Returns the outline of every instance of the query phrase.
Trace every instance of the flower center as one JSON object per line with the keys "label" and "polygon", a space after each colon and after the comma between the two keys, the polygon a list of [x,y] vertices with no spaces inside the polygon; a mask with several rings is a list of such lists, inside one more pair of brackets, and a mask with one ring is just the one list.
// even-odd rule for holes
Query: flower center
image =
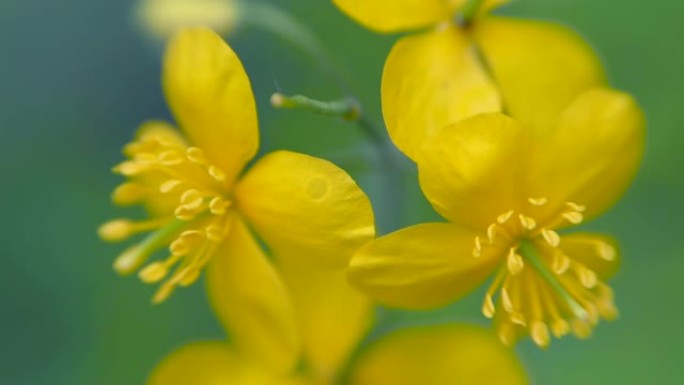
{"label": "flower center", "polygon": [[138,139],[126,145],[124,152],[128,159],[116,166],[114,171],[128,177],[129,181],[119,186],[113,193],[114,202],[126,205],[144,203],[155,218],[138,222],[126,219],[117,219],[104,224],[99,231],[101,238],[111,241],[120,241],[138,233],[151,231],[143,240],[128,249],[116,259],[114,266],[121,274],[129,274],[141,267],[155,252],[168,245],[169,256],[163,260],[152,262],[140,270],[139,276],[145,283],[156,283],[166,279],[153,298],[153,302],[158,303],[166,300],[178,285],[187,286],[195,282],[230,229],[230,217],[228,213],[231,206],[230,193],[224,173],[208,160],[201,149],[187,146],[181,137],[172,130],[156,127],[143,132]]}
{"label": "flower center", "polygon": [[[595,272],[564,252],[559,234],[552,229],[565,223],[578,224],[582,222],[585,207],[568,201],[555,219],[543,225],[531,215],[510,211],[502,214],[488,227],[486,237],[476,237],[473,256],[480,257],[485,247],[493,247],[502,257],[503,263],[486,294],[482,310],[487,318],[496,318],[499,335],[503,342],[510,344],[522,334],[528,333],[539,347],[547,347],[550,342],[550,331],[558,338],[572,332],[580,338],[587,337],[600,318],[612,319],[617,316],[611,288],[599,280]],[[615,250],[607,243],[597,244],[597,257],[608,261],[615,259]],[[539,212],[547,202],[547,198],[529,198],[529,213]],[[498,306],[494,301],[498,292]]]}

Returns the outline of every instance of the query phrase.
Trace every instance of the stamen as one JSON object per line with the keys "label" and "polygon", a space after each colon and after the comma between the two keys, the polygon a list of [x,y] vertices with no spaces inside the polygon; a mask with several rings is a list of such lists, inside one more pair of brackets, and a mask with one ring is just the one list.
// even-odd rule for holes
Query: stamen
{"label": "stamen", "polygon": [[506,288],[502,288],[501,291],[501,298],[502,304],[504,308],[508,313],[512,313],[514,310],[513,304],[510,297],[508,290]]}
{"label": "stamen", "polygon": [[162,262],[155,262],[150,264],[141,270],[138,274],[140,279],[145,283],[155,283],[161,280],[166,276],[168,272],[168,268],[166,264]]}
{"label": "stamen", "polygon": [[583,220],[583,215],[579,212],[567,212],[562,214],[563,217],[571,223],[576,225],[581,223]]}
{"label": "stamen", "polygon": [[588,268],[584,267],[578,267],[578,274],[581,282],[584,287],[590,289],[596,286],[597,282],[597,276],[595,272]]}
{"label": "stamen", "polygon": [[137,183],[130,182],[126,182],[116,187],[112,195],[112,200],[115,204],[124,206],[127,205],[131,205],[139,202],[147,195],[145,189]]}
{"label": "stamen", "polygon": [[475,258],[479,258],[481,255],[482,248],[481,245],[480,238],[481,237],[477,236],[475,238],[475,246],[473,250],[473,255]]}
{"label": "stamen", "polygon": [[493,301],[493,299],[491,295],[487,294],[486,296],[485,294],[485,299],[482,307],[482,311],[483,315],[487,318],[492,319],[495,313],[495,305]]}
{"label": "stamen", "polygon": [[578,212],[583,212],[586,210],[586,206],[584,206],[577,204],[573,202],[566,202],[566,205],[572,210]]}
{"label": "stamen", "polygon": [[519,219],[521,224],[525,229],[529,230],[533,230],[536,226],[536,222],[533,218],[526,216],[522,214],[519,214]]}
{"label": "stamen", "polygon": [[160,185],[159,190],[160,192],[165,194],[170,192],[178,186],[182,184],[183,182],[179,180],[167,180]]}
{"label": "stamen", "polygon": [[544,348],[548,348],[550,341],[550,337],[548,328],[546,324],[540,321],[538,321],[533,323],[530,330],[532,339],[539,347]]}
{"label": "stamen", "polygon": [[510,248],[509,253],[507,259],[507,265],[508,269],[512,275],[517,275],[523,270],[524,266],[524,262],[522,256],[519,255],[514,248]]}
{"label": "stamen", "polygon": [[611,261],[615,260],[617,252],[613,246],[605,242],[601,242],[598,246],[598,253],[601,258],[607,261]]}
{"label": "stamen", "polygon": [[490,244],[493,244],[496,236],[497,228],[497,227],[495,223],[493,223],[488,227],[487,232],[488,240]]}
{"label": "stamen", "polygon": [[221,242],[227,234],[227,229],[223,226],[213,224],[206,227],[205,231],[207,239],[214,242]]}
{"label": "stamen", "polygon": [[497,218],[497,222],[501,224],[503,224],[508,221],[513,214],[515,212],[512,210],[510,211],[505,213],[498,216]]}
{"label": "stamen", "polygon": [[225,182],[226,181],[226,177],[225,173],[218,168],[212,165],[208,168],[209,175],[217,181],[221,182]]}
{"label": "stamen", "polygon": [[560,243],[560,237],[557,232],[554,231],[550,229],[545,228],[541,230],[541,232],[543,237],[548,244],[553,247],[557,247]]}
{"label": "stamen", "polygon": [[529,198],[528,201],[531,204],[537,206],[541,206],[545,205],[548,201],[549,200],[545,197],[542,197],[538,198]]}
{"label": "stamen", "polygon": [[148,166],[137,162],[132,160],[128,160],[121,163],[116,166],[112,169],[112,172],[120,174],[124,176],[129,177],[134,176],[141,173],[149,168]]}
{"label": "stamen", "polygon": [[573,333],[577,338],[582,339],[588,339],[591,335],[592,329],[591,325],[587,322],[579,319],[576,319],[571,322],[571,326]]}
{"label": "stamen", "polygon": [[225,214],[226,210],[230,205],[230,202],[225,200],[220,197],[215,197],[210,201],[209,208],[211,213],[215,215],[221,215]]}
{"label": "stamen", "polygon": [[207,165],[208,161],[204,153],[200,148],[194,147],[189,147],[186,151],[186,155],[189,160],[193,163],[197,164],[198,165]]}
{"label": "stamen", "polygon": [[135,232],[134,227],[131,221],[126,219],[116,219],[105,223],[99,227],[98,232],[99,237],[103,240],[111,242],[116,242],[124,240],[131,236]]}
{"label": "stamen", "polygon": [[552,264],[552,269],[556,275],[560,275],[564,274],[569,268],[571,264],[571,259],[566,255],[559,251],[554,254]]}
{"label": "stamen", "polygon": [[182,157],[176,151],[172,150],[168,150],[163,152],[158,155],[158,160],[162,165],[167,166],[172,166],[177,165],[183,162]]}
{"label": "stamen", "polygon": [[182,194],[180,198],[180,203],[186,208],[191,210],[196,208],[200,206],[203,202],[202,196],[198,190],[194,189],[189,189]]}

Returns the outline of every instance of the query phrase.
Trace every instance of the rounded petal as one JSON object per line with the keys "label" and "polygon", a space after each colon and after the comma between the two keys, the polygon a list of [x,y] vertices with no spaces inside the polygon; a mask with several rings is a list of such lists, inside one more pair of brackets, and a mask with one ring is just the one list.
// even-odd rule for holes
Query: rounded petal
{"label": "rounded petal", "polygon": [[604,280],[611,278],[618,270],[620,266],[620,254],[617,240],[611,237],[605,235],[581,233],[574,233],[576,234],[563,235],[559,246],[563,253],[597,273],[598,277]]}
{"label": "rounded petal", "polygon": [[415,157],[422,144],[431,134],[449,124],[478,113],[500,111],[499,91],[489,78],[480,64],[473,48],[464,34],[455,27],[448,27],[419,35],[406,37],[399,41],[392,50],[385,64],[382,82],[382,96],[383,114],[390,136],[399,149],[411,158]]}
{"label": "rounded petal", "polygon": [[267,155],[257,162],[236,187],[235,196],[239,209],[245,216],[276,255],[283,257],[293,257],[319,265],[334,266],[344,266],[354,251],[374,237],[374,224],[372,208],[367,197],[346,172],[327,161],[306,155],[285,151],[279,151]]}
{"label": "rounded petal", "polygon": [[417,163],[421,188],[425,195],[437,212],[454,223],[482,232],[502,214],[517,209],[527,197],[524,175],[527,171],[528,155],[531,151],[529,133],[514,120],[501,114],[493,113],[479,115],[459,122],[443,129],[434,135],[425,143]]}
{"label": "rounded petal", "polygon": [[605,83],[605,76],[599,59],[590,47],[575,33],[570,29],[553,23],[497,17],[486,17],[476,23],[474,35],[481,48],[483,55],[501,90],[506,111],[529,129],[546,130],[553,126],[558,116],[579,94],[588,89]]}
{"label": "rounded petal", "polygon": [[225,342],[217,341],[203,341],[189,344],[179,349],[163,359],[161,363],[154,369],[147,382],[148,385],[185,385],[189,384],[202,385],[233,384],[238,385],[262,385],[289,384],[286,379],[281,380],[276,376],[239,357]]}
{"label": "rounded petal", "polygon": [[513,351],[502,345],[491,332],[480,327],[462,324],[404,329],[384,337],[368,348],[360,357],[356,366],[352,368],[351,383],[358,385],[390,384],[395,385],[443,385],[448,384],[471,385],[522,385],[530,383],[523,367]]}
{"label": "rounded petal", "polygon": [[276,371],[287,371],[293,366],[299,357],[300,349],[294,310],[287,290],[280,277],[240,218],[235,218],[230,233],[210,263],[207,273],[207,289],[211,304],[217,316],[230,335],[238,351],[245,356],[256,361],[262,362]]}
{"label": "rounded petal", "polygon": [[324,270],[288,259],[280,261],[280,270],[287,285],[290,290],[298,319],[304,354],[309,368],[320,378],[333,378],[339,371],[370,327],[373,317],[373,305],[370,299],[352,288],[348,285],[344,270]]}
{"label": "rounded petal", "polygon": [[467,0],[454,0],[450,1],[434,0],[333,0],[334,4],[350,17],[365,27],[380,33],[388,33],[414,29],[433,25],[451,18],[454,14],[455,10],[465,4]]}
{"label": "rounded petal", "polygon": [[257,151],[259,138],[256,109],[250,83],[239,59],[229,46],[215,33],[205,28],[189,28],[181,30],[169,43],[164,59],[163,82],[165,94],[171,111],[192,143],[203,150],[211,162],[221,169],[230,184]]}
{"label": "rounded petal", "polygon": [[535,163],[535,169],[530,171],[535,196],[547,196],[550,200],[549,204],[562,205],[566,202],[570,201],[586,207],[584,214],[585,219],[592,218],[609,208],[624,192],[635,175],[642,157],[645,143],[645,121],[641,111],[630,95],[607,89],[597,88],[583,94],[563,112],[556,129],[549,131],[545,137],[541,139],[541,152]]}
{"label": "rounded petal", "polygon": [[419,309],[440,306],[455,300],[471,291],[483,281],[493,271],[498,261],[498,256],[494,248],[485,248],[479,258],[473,256],[476,234],[454,225],[441,223],[431,223],[413,226],[379,238],[360,249],[351,260],[348,275],[351,283],[373,298],[388,306]]}

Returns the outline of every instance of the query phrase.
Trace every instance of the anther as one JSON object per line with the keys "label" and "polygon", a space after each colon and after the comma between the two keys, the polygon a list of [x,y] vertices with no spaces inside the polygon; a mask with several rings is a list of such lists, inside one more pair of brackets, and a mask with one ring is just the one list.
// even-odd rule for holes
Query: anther
{"label": "anther", "polygon": [[529,230],[533,230],[536,226],[536,222],[533,218],[526,216],[522,214],[519,214],[519,219],[521,224],[525,229]]}
{"label": "anther", "polygon": [[207,239],[214,242],[220,242],[223,240],[227,233],[226,228],[218,225],[208,225],[205,230]]}
{"label": "anther", "polygon": [[555,274],[560,275],[564,274],[569,268],[571,264],[570,258],[561,252],[554,253],[552,264],[552,269]]}
{"label": "anther", "polygon": [[225,214],[226,210],[230,205],[230,202],[225,200],[220,197],[215,197],[210,201],[209,208],[211,213],[215,215],[221,215]]}
{"label": "anther", "polygon": [[482,312],[485,317],[490,319],[494,317],[495,311],[495,305],[491,296],[492,295],[486,295],[485,298],[482,308]]}
{"label": "anther", "polygon": [[577,204],[573,202],[566,202],[566,206],[567,206],[572,210],[578,212],[583,212],[586,210],[586,206],[584,206]]}
{"label": "anther", "polygon": [[191,251],[192,245],[187,239],[183,237],[179,237],[170,244],[169,249],[172,255],[179,256],[185,256]]}
{"label": "anther", "polygon": [[100,238],[106,241],[112,242],[116,242],[124,240],[129,237],[134,233],[134,228],[133,224],[130,220],[124,219],[116,219],[108,222],[100,226],[98,230],[98,234]]}
{"label": "anther", "polygon": [[494,223],[493,223],[488,227],[487,232],[488,240],[490,244],[493,244],[496,236],[497,229],[497,225]]}
{"label": "anther", "polygon": [[151,251],[147,248],[141,247],[138,244],[127,249],[114,260],[113,267],[120,275],[127,275],[135,271],[150,257]]}
{"label": "anther", "polygon": [[218,168],[212,165],[208,168],[209,175],[216,180],[220,182],[224,182],[226,181],[226,177],[225,173]]}
{"label": "anther", "polygon": [[144,171],[149,167],[143,164],[130,160],[129,161],[125,161],[119,164],[112,169],[113,172],[129,177],[139,174]]}
{"label": "anther", "polygon": [[571,326],[573,333],[577,338],[582,339],[590,338],[592,329],[591,325],[587,322],[579,319],[572,320]]}
{"label": "anther", "polygon": [[551,330],[554,336],[558,338],[560,338],[568,334],[570,330],[570,327],[567,321],[561,318],[556,318],[551,325]]}
{"label": "anther", "polygon": [[523,270],[524,266],[524,262],[522,256],[516,253],[514,248],[510,248],[507,260],[507,265],[508,269],[512,275],[517,275]]}
{"label": "anther", "polygon": [[581,223],[584,219],[582,214],[581,213],[581,212],[574,211],[572,212],[567,212],[562,214],[563,217],[571,223],[576,225]]}
{"label": "anther", "polygon": [[533,323],[530,330],[531,336],[533,340],[539,347],[544,348],[548,348],[550,341],[550,337],[548,328],[546,324],[538,321]]}
{"label": "anther", "polygon": [[179,164],[183,161],[181,157],[176,151],[172,150],[168,150],[163,152],[158,155],[158,160],[162,165],[167,166],[171,166]]}
{"label": "anther", "polygon": [[145,283],[155,283],[160,281],[166,276],[168,272],[168,268],[166,264],[162,262],[155,262],[150,264],[141,270],[138,274],[140,279]]}
{"label": "anther", "polygon": [[180,203],[184,206],[189,209],[193,209],[198,207],[203,203],[203,199],[199,191],[195,189],[189,189],[182,194],[180,198]]}
{"label": "anther", "polygon": [[170,192],[175,188],[181,184],[182,184],[182,181],[178,180],[167,180],[160,185],[159,190],[160,192],[165,194]]}
{"label": "anther", "polygon": [[191,285],[196,282],[200,275],[200,270],[195,267],[190,267],[180,272],[181,276],[179,282],[180,286],[186,287]]}
{"label": "anther", "polygon": [[132,182],[126,182],[116,187],[112,195],[112,200],[115,204],[122,205],[129,205],[137,203],[145,197],[146,193],[144,188],[137,184]]}
{"label": "anther", "polygon": [[581,282],[584,287],[590,289],[596,286],[597,282],[597,276],[595,272],[590,269],[585,267],[581,267],[578,272],[579,276]]}
{"label": "anther", "polygon": [[513,214],[514,213],[511,209],[511,211],[505,213],[498,216],[497,219],[498,223],[503,224],[508,221]]}
{"label": "anther", "polygon": [[603,242],[599,244],[598,249],[599,256],[603,259],[607,261],[613,261],[615,258],[617,253],[616,252],[615,248],[609,244],[605,242]]}
{"label": "anther", "polygon": [[512,323],[520,326],[524,327],[527,325],[526,320],[524,316],[521,312],[514,311],[509,314],[509,318]]}
{"label": "anther", "polygon": [[545,197],[542,197],[538,198],[529,198],[528,201],[531,204],[537,206],[541,206],[545,205],[548,201],[549,200]]}
{"label": "anther", "polygon": [[473,250],[473,255],[475,258],[479,258],[481,255],[482,248],[481,245],[480,237],[476,235],[475,240],[475,246]]}
{"label": "anther", "polygon": [[194,147],[189,147],[186,151],[186,155],[188,159],[189,160],[194,163],[200,165],[204,165],[208,164],[207,158],[206,157],[204,153],[200,148]]}
{"label": "anther", "polygon": [[541,233],[543,237],[548,244],[553,247],[557,247],[560,243],[560,237],[556,231],[555,233],[555,231],[545,228],[541,230]]}

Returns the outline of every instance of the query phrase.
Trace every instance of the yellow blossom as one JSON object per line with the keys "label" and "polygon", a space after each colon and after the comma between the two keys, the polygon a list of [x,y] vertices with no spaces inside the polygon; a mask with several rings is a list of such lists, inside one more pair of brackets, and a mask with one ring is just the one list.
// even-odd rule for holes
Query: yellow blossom
{"label": "yellow blossom", "polygon": [[[115,167],[114,171],[127,177],[127,181],[115,189],[112,200],[121,205],[143,204],[151,215],[149,220],[116,219],[103,225],[98,231],[103,239],[118,242],[140,233],[148,234],[124,251],[113,265],[121,275],[136,272],[145,283],[161,283],[152,301],[158,303],[166,300],[177,287],[192,285],[207,268],[207,288],[213,308],[226,329],[230,330],[237,348],[248,357],[257,357],[280,369],[290,368],[300,348],[293,304],[281,277],[254,236],[253,230],[277,257],[286,256],[296,262],[337,267],[345,265],[354,250],[374,237],[373,214],[367,197],[344,171],[324,160],[288,151],[279,151],[265,155],[244,173],[245,166],[258,151],[258,131],[256,109],[249,80],[237,56],[214,32],[203,28],[182,29],[170,42],[164,60],[163,85],[168,104],[180,127],[180,132],[167,123],[155,121],[143,124],[134,140],[124,147],[125,161]],[[149,262],[150,257],[166,248],[167,258]]]}
{"label": "yellow blossom", "polygon": [[508,1],[502,0],[483,0],[473,19],[466,23],[458,17],[468,0],[332,0],[341,10],[365,26],[379,32],[414,31],[418,29],[427,29],[400,39],[393,47],[386,61],[382,81],[382,95],[383,113],[389,134],[396,145],[409,157],[415,158],[425,139],[446,125],[479,113],[505,111],[532,130],[547,127],[567,105],[582,92],[605,83],[605,77],[598,58],[588,45],[570,29],[547,22],[488,16],[486,12]]}
{"label": "yellow blossom", "polygon": [[493,318],[500,338],[508,344],[529,333],[537,346],[546,347],[550,342],[550,334],[560,337],[571,331],[579,337],[587,337],[600,318],[613,319],[617,315],[611,288],[604,282],[617,270],[618,252],[615,242],[606,236],[591,234],[559,234],[559,230],[596,217],[616,201],[631,181],[640,161],[644,145],[644,117],[630,96],[600,87],[584,93],[563,112],[555,124],[542,131],[529,130],[517,121],[499,113],[487,113],[463,120],[436,133],[426,143],[417,159],[421,188],[435,210],[451,222],[416,225],[382,237],[360,249],[350,263],[349,279],[365,292],[385,304],[407,308],[425,308],[439,306],[462,297],[493,275],[482,309],[485,316]]}

